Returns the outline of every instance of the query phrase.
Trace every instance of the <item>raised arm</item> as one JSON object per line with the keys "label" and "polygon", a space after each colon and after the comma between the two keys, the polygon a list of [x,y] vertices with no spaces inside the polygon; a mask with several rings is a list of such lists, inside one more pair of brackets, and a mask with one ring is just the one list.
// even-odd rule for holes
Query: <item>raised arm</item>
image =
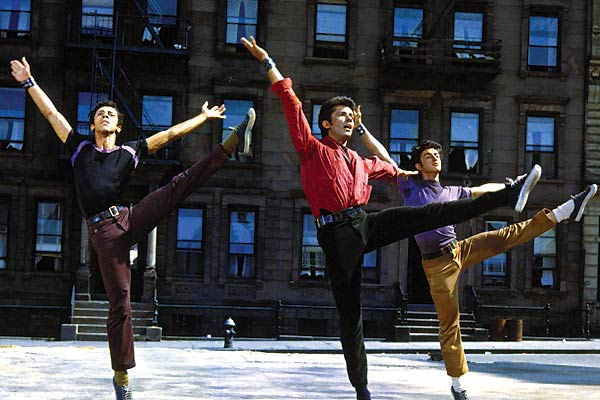
{"label": "raised arm", "polygon": [[11,68],[11,73],[14,78],[29,94],[40,111],[49,122],[60,140],[64,143],[72,129],[71,125],[67,122],[63,115],[58,111],[50,99],[40,87],[36,83],[31,74],[31,68],[24,56],[21,60],[13,60],[10,62]]}
{"label": "raised arm", "polygon": [[243,44],[251,55],[253,56],[267,67],[268,71],[267,71],[271,84],[275,83],[284,79],[284,78],[277,68],[275,64],[268,54],[266,50],[257,45],[254,37],[250,35],[249,40],[243,37],[241,40]]}
{"label": "raised arm", "polygon": [[358,133],[360,139],[365,146],[369,153],[375,155],[382,160],[387,162],[397,167],[396,163],[391,157],[385,147],[373,136],[362,122],[361,106],[359,104],[355,111],[355,117],[356,129]]}
{"label": "raised arm", "polygon": [[489,192],[495,192],[503,189],[507,186],[506,185],[502,183],[488,183],[476,187],[472,187],[471,189],[471,193],[473,197],[477,197]]}
{"label": "raised arm", "polygon": [[187,134],[201,125],[207,120],[215,118],[224,119],[225,105],[208,107],[208,101],[205,101],[199,114],[192,118],[175,125],[164,131],[159,132],[147,138],[148,154],[152,154],[159,150],[171,141],[178,139]]}

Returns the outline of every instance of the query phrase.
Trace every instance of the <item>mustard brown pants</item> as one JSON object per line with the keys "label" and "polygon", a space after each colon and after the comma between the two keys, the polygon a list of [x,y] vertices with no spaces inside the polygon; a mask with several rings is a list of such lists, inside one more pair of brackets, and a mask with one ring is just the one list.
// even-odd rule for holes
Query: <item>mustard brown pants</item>
{"label": "mustard brown pants", "polygon": [[483,232],[458,242],[457,246],[453,252],[434,259],[422,260],[422,264],[429,284],[430,290],[439,319],[439,337],[442,355],[448,376],[457,377],[464,375],[468,370],[466,359],[462,343],[459,321],[460,316],[457,289],[457,285],[460,274],[465,270],[495,255],[503,253],[535,238],[556,225],[548,216],[552,212],[544,208],[531,219],[510,225],[499,230]]}

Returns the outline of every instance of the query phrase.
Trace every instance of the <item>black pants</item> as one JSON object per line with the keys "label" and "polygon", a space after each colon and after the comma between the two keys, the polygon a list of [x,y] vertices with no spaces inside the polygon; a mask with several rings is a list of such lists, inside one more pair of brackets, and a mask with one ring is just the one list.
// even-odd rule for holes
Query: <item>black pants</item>
{"label": "black pants", "polygon": [[361,283],[361,261],[364,254],[389,244],[406,238],[415,234],[444,226],[462,222],[499,207],[514,204],[517,193],[510,189],[504,189],[497,192],[487,193],[479,197],[443,203],[435,203],[420,207],[392,207],[379,212],[363,213],[346,220],[326,225],[318,230],[317,235],[318,241],[326,256],[327,270],[340,320],[341,330],[340,338],[350,381],[354,387],[362,387],[367,385],[367,362],[363,336],[360,293]]}

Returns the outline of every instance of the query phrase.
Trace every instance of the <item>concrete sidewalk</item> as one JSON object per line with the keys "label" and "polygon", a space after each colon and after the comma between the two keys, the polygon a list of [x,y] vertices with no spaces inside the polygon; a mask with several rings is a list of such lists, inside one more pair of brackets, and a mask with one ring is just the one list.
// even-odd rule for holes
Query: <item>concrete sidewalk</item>
{"label": "concrete sidewalk", "polygon": [[[335,340],[262,340],[234,339],[234,349],[223,349],[223,338],[196,340],[164,340],[160,342],[136,342],[137,367],[129,371],[135,400],[142,400],[301,399],[355,399],[354,392],[348,381],[339,342]],[[465,378],[471,400],[491,400],[526,399],[530,400],[571,399],[600,400],[600,340],[539,340],[519,342],[466,342],[470,372]],[[0,400],[114,400],[111,383],[112,373],[107,342],[66,342],[16,338],[0,338]],[[449,390],[450,383],[442,362],[431,360],[427,353],[440,350],[438,342],[399,343],[370,340],[365,343],[369,353],[369,386],[375,399],[452,399]]]}

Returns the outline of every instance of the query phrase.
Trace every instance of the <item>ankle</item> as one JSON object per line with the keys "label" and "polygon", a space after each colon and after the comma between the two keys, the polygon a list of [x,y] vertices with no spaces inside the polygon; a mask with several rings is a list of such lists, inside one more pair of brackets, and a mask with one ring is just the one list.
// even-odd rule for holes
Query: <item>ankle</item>
{"label": "ankle", "polygon": [[237,152],[237,148],[239,143],[239,136],[234,132],[233,131],[221,145],[223,148],[226,154],[230,157]]}
{"label": "ankle", "polygon": [[114,377],[115,381],[115,383],[119,386],[129,386],[129,377],[127,372],[126,370],[124,371],[115,371]]}

